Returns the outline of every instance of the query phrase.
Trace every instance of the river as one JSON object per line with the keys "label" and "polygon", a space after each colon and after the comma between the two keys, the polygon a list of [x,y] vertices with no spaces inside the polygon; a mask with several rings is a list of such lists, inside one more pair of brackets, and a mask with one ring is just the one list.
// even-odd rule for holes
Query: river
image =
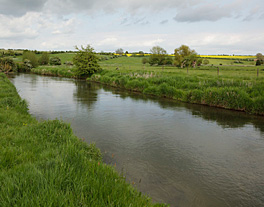
{"label": "river", "polygon": [[164,202],[176,207],[213,207],[235,207],[264,206],[264,118],[262,117],[248,115],[244,113],[203,106],[181,103],[165,99],[159,99],[142,95],[83,81],[56,77],[47,77],[30,74],[20,74],[10,78],[21,96],[29,102],[29,112],[39,120],[54,119],[58,118],[70,123],[76,135],[88,143],[95,142],[102,152],[106,163],[116,166],[117,170],[125,175],[128,181],[134,184],[141,192],[152,197],[155,202]]}

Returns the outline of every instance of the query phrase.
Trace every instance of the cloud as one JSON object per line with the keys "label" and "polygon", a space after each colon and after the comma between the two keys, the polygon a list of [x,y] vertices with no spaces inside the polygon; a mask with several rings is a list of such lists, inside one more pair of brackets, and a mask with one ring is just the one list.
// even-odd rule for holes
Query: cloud
{"label": "cloud", "polygon": [[35,11],[40,11],[42,8],[43,10],[44,5],[46,2],[46,0],[0,0],[0,14],[16,16],[22,16],[28,12]]}
{"label": "cloud", "polygon": [[3,39],[17,40],[28,39],[32,39],[37,37],[38,35],[38,31],[33,27],[31,23],[35,20],[34,19],[38,17],[40,15],[34,14],[29,14],[22,17],[16,18],[13,17],[11,18],[4,15],[0,15],[0,20],[1,18],[0,25],[0,40]]}
{"label": "cloud", "polygon": [[117,12],[120,9],[130,13],[130,14],[140,11],[138,10],[151,11],[158,12],[167,9],[185,7],[189,5],[195,5],[203,0],[184,0],[186,1],[178,0],[173,1],[169,0],[162,0],[164,1],[156,0],[135,0],[131,1],[115,0],[110,1],[100,0],[0,0],[0,14],[10,15],[15,16],[21,16],[29,12],[37,12],[41,11],[48,12],[56,14],[68,14],[84,12],[88,14],[94,14],[103,11],[109,13]]}
{"label": "cloud", "polygon": [[168,20],[164,20],[159,23],[163,25],[169,22],[168,21]]}
{"label": "cloud", "polygon": [[200,6],[193,8],[187,8],[180,11],[178,13],[173,19],[179,22],[190,22],[209,21],[216,21],[225,17],[231,17],[232,15],[232,11],[230,7],[231,6],[222,6],[218,4],[214,3],[209,4],[201,5]]}

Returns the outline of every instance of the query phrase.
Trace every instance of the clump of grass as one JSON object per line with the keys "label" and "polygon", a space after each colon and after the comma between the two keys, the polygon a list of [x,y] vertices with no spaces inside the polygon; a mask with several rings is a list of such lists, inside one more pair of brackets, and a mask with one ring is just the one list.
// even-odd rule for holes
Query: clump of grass
{"label": "clump of grass", "polygon": [[54,76],[64,77],[71,78],[75,78],[77,76],[76,73],[76,69],[75,67],[62,65],[63,66],[39,66],[41,67],[31,69],[31,72],[37,74],[41,75]]}
{"label": "clump of grass", "polygon": [[16,89],[4,75],[0,73],[0,150],[0,207],[15,206],[123,206],[167,206],[164,204],[152,204],[151,199],[137,191],[132,185],[126,183],[125,178],[119,175],[112,166],[107,165],[102,162],[102,156],[100,150],[93,144],[88,145],[80,140],[74,135],[70,125],[58,120],[39,122],[30,115],[29,115],[26,102],[22,100],[17,93]]}

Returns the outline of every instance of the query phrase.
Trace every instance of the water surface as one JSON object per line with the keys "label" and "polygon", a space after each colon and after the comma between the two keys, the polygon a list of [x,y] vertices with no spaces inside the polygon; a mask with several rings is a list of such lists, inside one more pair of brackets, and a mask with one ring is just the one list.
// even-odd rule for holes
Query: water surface
{"label": "water surface", "polygon": [[185,207],[190,206],[198,207],[202,206],[207,207],[239,206],[243,207],[254,206],[264,206],[264,118],[260,117],[247,115],[243,113],[196,105],[185,104],[167,100],[150,98],[139,94],[135,94],[112,88],[70,79],[38,76],[30,74],[20,74],[11,79],[22,97],[28,101],[30,113],[39,119],[53,119],[58,118],[70,122],[76,135],[85,139],[88,143],[95,142],[103,153],[105,162],[115,165],[118,171],[125,174],[129,182],[134,182],[138,189],[144,193],[151,196],[155,202],[165,202],[175,206]]}

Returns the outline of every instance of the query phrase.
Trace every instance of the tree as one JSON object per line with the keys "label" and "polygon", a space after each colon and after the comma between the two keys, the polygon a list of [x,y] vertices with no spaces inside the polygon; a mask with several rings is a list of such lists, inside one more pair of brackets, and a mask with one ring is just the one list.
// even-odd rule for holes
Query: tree
{"label": "tree", "polygon": [[180,47],[175,49],[174,53],[175,57],[175,65],[179,67],[183,67],[188,65],[185,64],[190,60],[195,61],[192,64],[197,60],[198,56],[196,52],[194,51],[196,50],[191,50],[188,46],[184,45],[180,46]]}
{"label": "tree", "polygon": [[149,57],[149,63],[151,66],[156,64],[157,65],[163,65],[165,64],[165,60],[167,56],[167,54],[166,50],[162,48],[159,46],[155,46],[149,51],[152,53]]}
{"label": "tree", "polygon": [[258,59],[257,58],[256,65],[257,66],[261,65],[261,61]]}
{"label": "tree", "polygon": [[95,53],[93,48],[89,45],[87,45],[85,49],[82,45],[80,49],[76,46],[76,48],[78,51],[74,58],[73,59],[74,64],[77,66],[77,75],[80,76],[89,76],[96,72],[100,71],[101,69],[100,65],[98,63],[98,58]]}
{"label": "tree", "polygon": [[[262,53],[257,53],[256,56],[258,64],[260,64],[260,65],[264,63],[264,55],[263,57]],[[256,64],[257,64],[257,63],[256,62]]]}
{"label": "tree", "polygon": [[61,65],[61,59],[59,57],[55,56],[56,57],[51,57],[49,61],[50,65]]}
{"label": "tree", "polygon": [[49,54],[47,52],[43,52],[41,56],[38,61],[39,61],[39,64],[42,65],[48,65],[49,63]]}
{"label": "tree", "polygon": [[23,61],[27,59],[28,60],[29,60],[33,68],[34,68],[38,67],[39,63],[38,64],[38,60],[35,53],[31,51],[24,51],[23,54],[23,58],[22,56]]}
{"label": "tree", "polygon": [[124,52],[122,48],[120,48],[116,50],[116,54],[121,55],[123,55]]}

